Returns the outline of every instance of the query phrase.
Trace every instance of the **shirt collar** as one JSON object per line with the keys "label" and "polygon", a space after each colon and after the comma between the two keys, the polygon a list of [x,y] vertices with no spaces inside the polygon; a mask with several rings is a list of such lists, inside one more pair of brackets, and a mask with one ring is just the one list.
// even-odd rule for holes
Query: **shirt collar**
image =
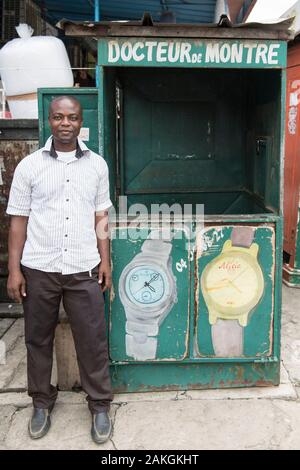
{"label": "shirt collar", "polygon": [[[77,146],[75,156],[78,159],[84,156],[88,156],[90,155],[90,151],[88,148],[81,139],[77,137]],[[42,148],[42,152],[48,153],[47,154],[56,159],[57,159],[58,156],[54,147],[53,142],[53,136],[51,135],[47,140],[44,147]]]}

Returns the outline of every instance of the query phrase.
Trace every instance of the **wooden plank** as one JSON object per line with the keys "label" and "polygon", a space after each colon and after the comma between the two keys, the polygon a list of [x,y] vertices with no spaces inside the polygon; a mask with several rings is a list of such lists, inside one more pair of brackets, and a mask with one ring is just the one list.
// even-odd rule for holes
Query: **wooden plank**
{"label": "wooden plank", "polygon": [[9,303],[1,302],[0,305],[0,318],[19,318],[23,317],[23,307],[21,304],[13,303]]}
{"label": "wooden plank", "polygon": [[197,38],[238,39],[264,39],[287,40],[293,38],[293,34],[289,31],[285,30],[279,30],[264,28],[265,29],[251,28],[238,28],[200,27],[197,25],[177,25],[173,27],[169,25],[163,26],[152,26],[154,27],[123,25],[116,24],[104,25],[91,23],[87,24],[76,24],[70,23],[64,25],[64,28],[66,36],[82,36],[105,37],[152,37],[150,38],[159,37]]}

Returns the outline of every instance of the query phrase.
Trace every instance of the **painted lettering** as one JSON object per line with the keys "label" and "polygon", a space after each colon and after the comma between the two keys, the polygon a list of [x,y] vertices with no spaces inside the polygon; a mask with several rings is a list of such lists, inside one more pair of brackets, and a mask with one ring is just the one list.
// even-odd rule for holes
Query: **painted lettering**
{"label": "painted lettering", "polygon": [[185,43],[184,41],[181,45],[180,60],[181,63],[186,61],[186,62],[190,63],[191,61],[190,53],[192,46],[190,43]]}
{"label": "painted lettering", "polygon": [[144,45],[142,42],[138,42],[133,45],[132,52],[133,60],[137,61],[137,62],[141,61],[145,58],[145,54],[143,52],[138,54],[138,49],[144,49],[145,46]]}
{"label": "painted lettering", "polygon": [[132,44],[128,41],[127,41],[123,43],[121,47],[121,59],[125,62],[130,61],[130,60],[132,57]]}
{"label": "painted lettering", "polygon": [[234,63],[242,63],[243,55],[243,45],[241,44],[233,44],[231,50],[231,62]]}
{"label": "painted lettering", "polygon": [[241,265],[239,263],[231,262],[226,262],[224,261],[218,268],[223,270],[230,271],[240,269]]}
{"label": "painted lettering", "polygon": [[216,43],[209,43],[207,44],[205,60],[206,63],[213,62],[219,63],[220,61],[219,49],[219,45]]}
{"label": "painted lettering", "polygon": [[120,57],[120,49],[119,45],[117,41],[110,41],[108,44],[108,62],[113,63],[118,61]]}
{"label": "painted lettering", "polygon": [[268,46],[265,44],[258,44],[256,52],[255,63],[258,64],[262,61],[262,63],[266,64],[268,63],[267,54],[268,50]]}
{"label": "painted lettering", "polygon": [[180,55],[180,43],[178,42],[174,43],[174,42],[170,44],[168,50],[168,62],[173,63],[178,62]]}
{"label": "painted lettering", "polygon": [[157,48],[157,62],[166,62],[167,60],[167,56],[166,58],[167,53],[168,43],[166,42],[159,42]]}
{"label": "painted lettering", "polygon": [[231,42],[201,42],[165,41],[140,40],[136,42],[127,40],[123,42],[113,40],[108,42],[108,63],[127,62],[132,61],[138,63],[144,61],[148,63],[193,64],[216,64],[216,66],[223,64],[256,64],[264,66],[273,65],[279,65],[280,61],[280,56],[279,56],[281,44],[277,43]]}
{"label": "painted lettering", "polygon": [[201,63],[202,61],[202,55],[203,54],[199,53],[200,54],[194,53],[191,58],[192,58],[192,63]]}
{"label": "painted lettering", "polygon": [[146,44],[147,50],[147,61],[150,62],[153,60],[153,50],[157,45],[157,41],[146,41],[145,46]]}
{"label": "painted lettering", "polygon": [[293,82],[291,84],[291,90],[296,90],[290,93],[289,106],[298,106],[299,102],[300,102],[299,98],[300,92],[300,80],[293,80]]}
{"label": "painted lettering", "polygon": [[247,43],[243,46],[247,49],[247,56],[246,61],[249,65],[252,61],[253,51],[257,46],[257,44],[256,43],[250,44],[251,43]]}
{"label": "painted lettering", "polygon": [[279,44],[271,44],[269,48],[268,59],[268,64],[272,65],[276,65],[279,63],[278,52],[279,54],[278,48],[279,50],[280,46]]}
{"label": "painted lettering", "polygon": [[230,61],[231,57],[231,50],[230,45],[225,43],[225,44],[222,45],[220,49],[220,58],[221,62],[225,63],[229,61]]}

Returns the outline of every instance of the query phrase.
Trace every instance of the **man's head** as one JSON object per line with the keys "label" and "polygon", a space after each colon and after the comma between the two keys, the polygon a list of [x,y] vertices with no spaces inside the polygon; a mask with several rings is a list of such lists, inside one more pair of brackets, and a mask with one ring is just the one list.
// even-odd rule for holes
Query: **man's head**
{"label": "man's head", "polygon": [[68,151],[76,148],[77,139],[82,125],[82,110],[81,105],[77,99],[70,96],[61,96],[52,100],[49,109],[49,113],[48,117],[49,123],[54,140],[55,147],[57,150]]}

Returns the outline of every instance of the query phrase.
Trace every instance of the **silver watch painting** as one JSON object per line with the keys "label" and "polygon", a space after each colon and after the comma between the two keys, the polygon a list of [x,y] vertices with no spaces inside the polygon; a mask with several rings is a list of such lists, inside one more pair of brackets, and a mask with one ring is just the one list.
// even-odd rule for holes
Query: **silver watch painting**
{"label": "silver watch painting", "polygon": [[172,245],[170,239],[159,239],[157,231],[152,231],[142,245],[141,250],[124,268],[119,279],[119,296],[124,308],[126,316],[126,355],[137,360],[148,360],[156,358],[158,336],[160,326],[177,301],[176,279],[172,271],[172,262],[171,255]]}

